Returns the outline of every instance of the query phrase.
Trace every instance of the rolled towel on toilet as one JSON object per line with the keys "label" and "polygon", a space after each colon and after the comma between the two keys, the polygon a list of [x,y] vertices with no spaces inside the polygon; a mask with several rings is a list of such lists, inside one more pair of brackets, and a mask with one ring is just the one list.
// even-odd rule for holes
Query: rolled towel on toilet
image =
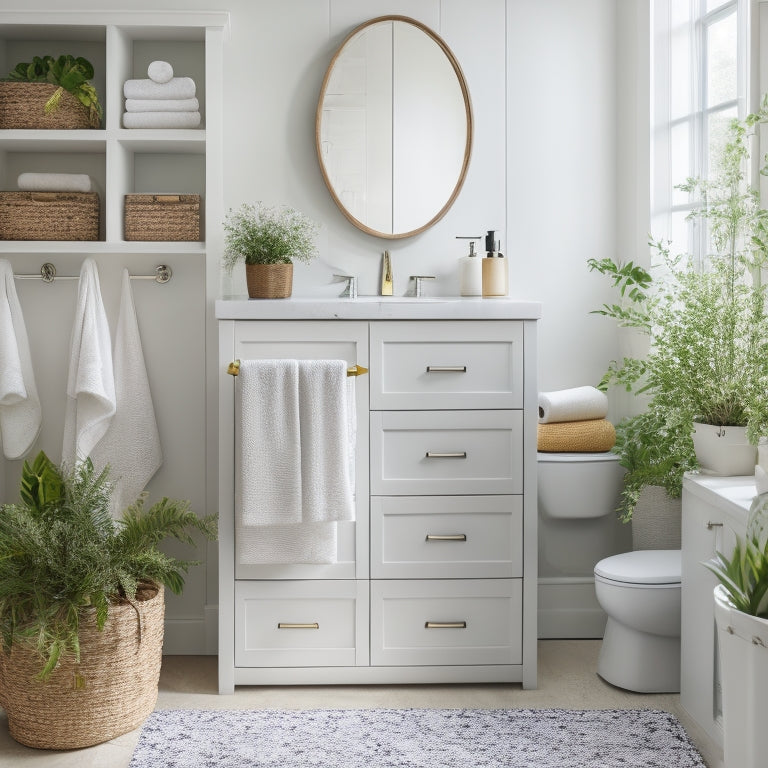
{"label": "rolled towel on toilet", "polygon": [[167,83],[173,78],[174,74],[172,65],[166,61],[154,61],[149,64],[147,72],[149,79],[157,83]]}
{"label": "rolled towel on toilet", "polygon": [[606,394],[591,386],[583,386],[562,390],[539,393],[538,403],[539,415],[539,423],[544,424],[556,422],[565,422],[580,421],[592,419],[604,419],[608,412],[608,400]]}
{"label": "rolled towel on toilet", "polygon": [[125,99],[188,99],[196,97],[196,86],[194,80],[188,77],[174,77],[166,83],[159,83],[149,79],[130,79],[125,81],[123,90]]}
{"label": "rolled towel on toilet", "polygon": [[582,421],[562,422],[537,425],[537,450],[541,452],[605,452],[611,450],[616,442],[616,436],[615,429],[612,423],[603,419],[591,419]]}

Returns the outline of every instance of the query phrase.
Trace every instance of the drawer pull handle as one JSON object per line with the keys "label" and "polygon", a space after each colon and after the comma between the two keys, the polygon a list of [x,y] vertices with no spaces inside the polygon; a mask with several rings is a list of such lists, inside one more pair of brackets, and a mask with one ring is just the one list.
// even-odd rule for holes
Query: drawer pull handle
{"label": "drawer pull handle", "polygon": [[432,372],[441,373],[458,372],[463,373],[467,372],[467,366],[433,366],[430,365],[426,366],[426,373],[434,373]]}
{"label": "drawer pull handle", "polygon": [[425,455],[427,459],[428,458],[460,458],[464,459],[467,458],[467,451],[457,452],[439,452],[427,451]]}
{"label": "drawer pull handle", "polygon": [[467,625],[467,621],[445,622],[436,622],[428,621],[424,623],[426,629],[466,629]]}
{"label": "drawer pull handle", "polygon": [[712,530],[713,528],[722,527],[723,527],[723,523],[711,522],[713,521],[707,521],[706,526],[707,530]]}
{"label": "drawer pull handle", "polygon": [[426,534],[426,541],[449,541],[466,542],[467,538],[466,534],[452,534],[448,535]]}
{"label": "drawer pull handle", "polygon": [[319,629],[319,622],[303,623],[297,623],[279,622],[278,625],[278,629]]}

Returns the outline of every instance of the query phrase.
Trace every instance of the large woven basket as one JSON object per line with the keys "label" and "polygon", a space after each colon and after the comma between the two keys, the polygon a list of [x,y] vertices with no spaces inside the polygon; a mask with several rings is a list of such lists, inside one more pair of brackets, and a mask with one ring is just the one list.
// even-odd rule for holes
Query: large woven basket
{"label": "large woven basket", "polygon": [[16,741],[31,747],[46,749],[75,749],[101,743],[138,728],[154,708],[157,698],[163,639],[164,590],[153,585],[140,590],[136,601],[110,605],[108,621],[101,632],[97,629],[93,610],[82,611],[80,621],[80,663],[76,664],[72,656],[64,657],[49,678],[42,682],[36,679],[42,665],[41,657],[32,649],[14,645],[9,655],[0,650],[0,705],[6,711],[11,735]]}
{"label": "large woven basket", "polygon": [[33,83],[9,81],[0,81],[0,129],[80,129],[99,128],[98,124],[92,124],[89,109],[67,91],[63,91],[57,108],[47,115],[44,106],[59,87],[48,83]]}
{"label": "large woven basket", "polygon": [[99,239],[99,199],[97,193],[65,192],[37,192],[0,192],[0,240],[39,240],[94,241]]}
{"label": "large woven basket", "polygon": [[126,241],[198,241],[200,237],[200,196],[189,194],[125,194],[124,236]]}
{"label": "large woven basket", "polygon": [[293,263],[279,264],[246,264],[246,278],[249,298],[286,298],[292,295]]}

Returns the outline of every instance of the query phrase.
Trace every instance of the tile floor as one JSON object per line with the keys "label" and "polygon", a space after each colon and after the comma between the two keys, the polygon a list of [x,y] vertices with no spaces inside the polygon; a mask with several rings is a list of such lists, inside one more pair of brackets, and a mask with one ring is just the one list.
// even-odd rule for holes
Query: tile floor
{"label": "tile floor", "polygon": [[[679,718],[711,768],[722,768],[722,755],[695,726],[680,707],[679,695],[673,694],[633,694],[606,684],[595,672],[600,640],[539,640],[539,688],[525,692],[519,684],[266,687],[238,687],[233,696],[220,696],[217,692],[216,657],[170,656],[164,659],[159,688],[158,709],[277,709],[415,707],[422,708],[568,708],[575,709],[650,708],[670,711]],[[98,746],[69,752],[49,752],[22,747],[10,738],[4,713],[0,709],[0,768],[127,768],[139,734],[138,730]]]}

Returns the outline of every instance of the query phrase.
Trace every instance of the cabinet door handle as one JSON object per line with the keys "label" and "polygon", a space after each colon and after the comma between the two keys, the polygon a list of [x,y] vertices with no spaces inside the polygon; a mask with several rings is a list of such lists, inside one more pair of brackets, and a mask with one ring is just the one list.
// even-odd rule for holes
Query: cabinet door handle
{"label": "cabinet door handle", "polygon": [[466,534],[452,534],[448,535],[430,534],[426,534],[426,541],[449,541],[466,542],[467,538]]}
{"label": "cabinet door handle", "polygon": [[438,622],[428,621],[424,623],[426,629],[466,629],[467,625],[467,621],[443,622]]}
{"label": "cabinet door handle", "polygon": [[467,372],[467,366],[433,366],[430,365],[426,366],[426,373],[439,373],[458,372],[462,373]]}
{"label": "cabinet door handle", "polygon": [[714,528],[723,527],[723,523],[721,522],[717,522],[707,521],[705,525],[708,530],[712,530]]}
{"label": "cabinet door handle", "polygon": [[278,629],[319,629],[319,622],[300,623],[278,622]]}
{"label": "cabinet door handle", "polygon": [[427,459],[428,458],[460,458],[464,459],[467,458],[467,451],[457,452],[439,452],[427,451],[425,455]]}

